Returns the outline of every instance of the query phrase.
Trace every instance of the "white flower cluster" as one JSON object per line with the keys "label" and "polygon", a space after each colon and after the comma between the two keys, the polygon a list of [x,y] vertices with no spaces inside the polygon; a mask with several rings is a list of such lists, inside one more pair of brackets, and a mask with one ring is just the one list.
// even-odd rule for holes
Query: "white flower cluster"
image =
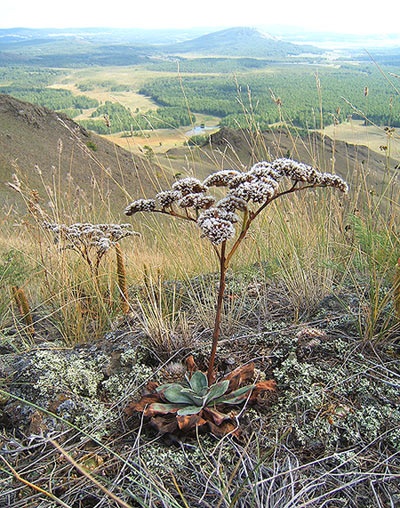
{"label": "white flower cluster", "polygon": [[199,180],[191,177],[187,177],[177,181],[172,185],[172,189],[180,192],[183,197],[189,194],[195,194],[204,193],[207,191],[207,187]]}
{"label": "white flower cluster", "polygon": [[236,210],[243,211],[247,210],[248,205],[246,201],[235,195],[231,193],[229,195],[222,199],[218,201],[217,205],[218,207],[230,212],[235,212]]}
{"label": "white flower cluster", "polygon": [[[160,211],[173,214],[172,209],[173,205],[186,209],[203,210],[198,217],[188,215],[192,220],[196,220],[204,235],[215,245],[232,238],[235,234],[234,224],[239,220],[236,211],[246,211],[252,203],[266,205],[279,194],[278,189],[282,180],[287,179],[296,184],[300,182],[317,187],[332,186],[344,192],[348,192],[348,187],[345,181],[339,176],[321,172],[312,166],[286,158],[280,158],[272,162],[260,161],[245,172],[228,169],[216,172],[210,175],[202,182],[195,178],[189,177],[177,181],[172,185],[172,189],[158,193],[155,200],[148,200],[140,199],[130,204],[125,211],[128,216],[139,211]],[[227,187],[227,195],[215,204],[215,198],[207,194],[209,187]],[[157,209],[157,203],[162,209]]]}
{"label": "white flower cluster", "polygon": [[177,190],[166,190],[168,191],[163,191],[159,193],[156,195],[156,199],[160,205],[162,209],[165,209],[172,206],[173,204],[174,203],[180,200],[182,196],[180,192]]}
{"label": "white flower cluster", "polygon": [[44,222],[43,226],[54,233],[56,243],[66,242],[65,247],[77,250],[84,248],[93,248],[99,253],[104,253],[122,239],[128,236],[137,235],[139,234],[131,229],[131,224],[104,224],[76,223],[69,226],[63,224]]}
{"label": "white flower cluster", "polygon": [[238,170],[222,170],[208,176],[203,183],[206,187],[216,186],[217,187],[223,186],[227,186],[232,179],[232,178],[241,174]]}
{"label": "white flower cluster", "polygon": [[235,229],[233,224],[239,220],[236,214],[227,211],[222,208],[212,207],[201,214],[198,219],[197,222],[201,229],[204,236],[208,238],[214,245],[218,245],[224,241],[232,238],[235,234]]}
{"label": "white flower cluster", "polygon": [[125,212],[126,215],[132,215],[138,212],[147,212],[160,211],[168,213],[174,204],[181,208],[192,208],[196,210],[201,209],[206,209],[210,207],[215,203],[215,199],[211,196],[206,195],[208,189],[201,181],[195,178],[189,177],[177,181],[172,185],[172,189],[159,192],[154,199],[138,199],[126,207]]}
{"label": "white flower cluster", "polygon": [[272,167],[277,173],[296,182],[305,182],[312,185],[319,186],[329,186],[334,187],[345,193],[348,193],[348,187],[346,182],[341,178],[339,176],[328,173],[322,173],[312,166],[289,159],[283,158],[273,160]]}
{"label": "white flower cluster", "polygon": [[214,197],[202,194],[191,193],[186,195],[179,200],[178,205],[182,208],[193,208],[197,210],[200,209],[207,209],[214,205],[215,201]]}
{"label": "white flower cluster", "polygon": [[130,204],[126,207],[124,213],[128,216],[130,216],[138,212],[150,212],[155,210],[156,208],[156,201],[153,199],[138,199]]}

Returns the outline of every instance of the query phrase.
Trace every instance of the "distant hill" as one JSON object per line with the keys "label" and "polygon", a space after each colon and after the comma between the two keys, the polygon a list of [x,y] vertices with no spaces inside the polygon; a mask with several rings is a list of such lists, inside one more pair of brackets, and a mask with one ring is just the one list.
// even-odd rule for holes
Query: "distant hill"
{"label": "distant hill", "polygon": [[[43,183],[51,190],[54,184],[61,190],[61,198],[72,201],[78,208],[82,202],[96,207],[96,218],[101,217],[102,208],[106,213],[109,203],[117,219],[124,221],[123,209],[130,199],[146,196],[153,196],[156,191],[170,186],[175,170],[171,168],[171,174],[167,174],[156,164],[123,149],[98,135],[87,131],[65,116],[0,93],[0,197],[3,213],[24,208],[18,193],[8,187],[5,183],[12,181],[13,172],[32,189],[39,190],[44,198]],[[334,156],[336,172],[351,181],[356,168],[362,168],[367,171],[370,185],[379,187],[385,179],[385,156],[369,150],[364,146],[358,146],[338,141],[334,142],[328,137],[317,133],[311,134],[304,140],[298,136],[294,137],[284,130],[268,130],[257,136],[258,146],[254,145],[248,132],[223,128],[211,136],[210,142],[194,154],[191,147],[182,147],[169,150],[166,155],[180,167],[179,160],[186,161],[196,157],[195,174],[201,178],[221,167],[237,167],[240,161],[247,166],[266,157],[288,156],[307,163],[316,164],[324,171],[331,171]],[[390,161],[391,166],[395,167],[398,161]],[[128,192],[129,196],[124,193],[123,188]]]}
{"label": "distant hill", "polygon": [[[333,172],[332,164],[334,159],[334,171],[348,181],[353,189],[359,188],[362,173],[366,178],[370,187],[378,190],[387,185],[387,161],[384,154],[377,153],[362,145],[356,145],[332,139],[317,132],[311,132],[304,137],[289,132],[285,129],[269,129],[253,136],[246,130],[233,129],[224,127],[215,133],[210,135],[209,141],[191,156],[197,160],[196,175],[203,179],[217,168],[232,168],[249,167],[260,160],[269,160],[281,157],[288,157],[317,167],[323,172]],[[188,156],[186,147],[170,149],[166,154],[174,161]],[[389,162],[391,168],[400,168],[399,161],[392,158]]]}
{"label": "distant hill", "polygon": [[[0,93],[0,197],[4,211],[22,204],[16,192],[5,185],[15,172],[31,189],[43,190],[43,182],[51,187],[56,179],[57,185],[59,179],[62,195],[67,199],[74,199],[80,196],[82,202],[93,203],[92,197],[96,196],[97,206],[106,208],[110,202],[115,213],[123,212],[123,208],[130,199],[124,192],[123,187],[133,199],[148,194],[153,196],[155,188],[159,189],[158,184],[162,185],[163,173],[155,164],[149,165],[148,161],[121,148],[94,133],[90,133],[65,116]],[[100,194],[103,198],[103,204],[99,199]],[[157,185],[152,184],[157,180]]]}
{"label": "distant hill", "polygon": [[202,54],[227,56],[270,57],[278,57],[280,58],[308,53],[319,55],[325,52],[324,50],[310,45],[303,45],[282,41],[271,35],[254,28],[244,27],[236,27],[207,34],[188,41],[182,42],[163,48],[169,52]]}
{"label": "distant hill", "polygon": [[277,38],[253,28],[237,27],[218,31],[200,34],[199,30],[173,31],[132,30],[103,28],[81,29],[0,29],[0,65],[36,65],[52,67],[59,67],[97,65],[133,65],[146,63],[152,56],[182,54],[209,55],[279,59],[305,54],[320,55],[326,51],[311,45],[294,44]]}

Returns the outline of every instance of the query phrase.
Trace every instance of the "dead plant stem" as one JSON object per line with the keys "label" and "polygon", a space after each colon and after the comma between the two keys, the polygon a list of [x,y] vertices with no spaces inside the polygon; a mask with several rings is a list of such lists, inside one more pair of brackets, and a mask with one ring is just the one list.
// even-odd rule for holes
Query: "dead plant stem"
{"label": "dead plant stem", "polygon": [[0,455],[0,457],[6,465],[17,480],[25,485],[42,494],[50,498],[54,502],[66,508],[71,508],[71,506],[65,503],[53,494],[49,492],[37,485],[22,477],[11,465],[5,458]]}
{"label": "dead plant stem", "polygon": [[112,499],[120,506],[124,508],[132,508],[132,506],[128,504],[121,499],[108,489],[104,486],[95,478],[83,467],[78,463],[53,439],[48,439],[51,443],[68,461],[74,467],[83,475],[87,478],[103,492]]}

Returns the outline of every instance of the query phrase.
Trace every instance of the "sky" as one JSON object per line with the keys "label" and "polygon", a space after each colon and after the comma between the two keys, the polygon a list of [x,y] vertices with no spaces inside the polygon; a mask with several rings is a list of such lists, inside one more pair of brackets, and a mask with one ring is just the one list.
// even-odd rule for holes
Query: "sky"
{"label": "sky", "polygon": [[244,0],[237,2],[233,0],[201,0],[197,1],[181,0],[118,0],[118,2],[95,0],[72,0],[57,2],[53,0],[2,0],[0,10],[0,28],[26,27],[34,28],[105,27],[138,28],[178,28],[211,27],[225,28],[237,26],[263,27],[274,25],[286,25],[304,28],[311,31],[352,33],[356,34],[399,33],[399,0],[386,0],[381,4],[374,2],[369,5],[366,0],[289,0],[272,2],[267,0]]}

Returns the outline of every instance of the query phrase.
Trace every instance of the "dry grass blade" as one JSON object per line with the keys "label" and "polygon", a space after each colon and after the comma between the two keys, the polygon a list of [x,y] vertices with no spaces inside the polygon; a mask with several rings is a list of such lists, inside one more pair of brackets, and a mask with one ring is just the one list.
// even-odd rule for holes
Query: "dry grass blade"
{"label": "dry grass blade", "polygon": [[0,454],[0,459],[4,462],[7,467],[12,473],[17,481],[18,481],[29,487],[35,491],[49,498],[58,505],[62,506],[65,508],[71,508],[71,506],[60,499],[56,496],[50,492],[31,482],[20,475],[4,457]]}
{"label": "dry grass blade", "polygon": [[97,480],[83,467],[79,464],[53,439],[49,439],[49,441],[81,474],[87,478],[97,487],[104,493],[109,497],[114,500],[117,504],[123,508],[132,508],[132,506],[128,504],[121,499],[108,489],[104,486]]}

